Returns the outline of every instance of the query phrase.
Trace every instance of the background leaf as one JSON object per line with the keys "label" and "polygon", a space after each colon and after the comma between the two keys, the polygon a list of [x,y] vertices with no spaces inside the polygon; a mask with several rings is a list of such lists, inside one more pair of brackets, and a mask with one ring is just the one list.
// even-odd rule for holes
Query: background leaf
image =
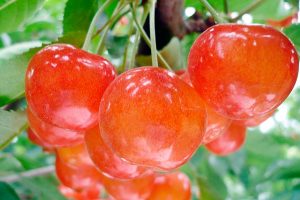
{"label": "background leaf", "polygon": [[21,133],[21,131],[25,129],[27,125],[27,120],[25,112],[18,112],[10,111],[0,110],[0,149],[2,149],[9,144],[10,141],[16,136]]}
{"label": "background leaf", "polygon": [[6,183],[2,182],[0,182],[0,189],[1,199],[6,200],[19,200],[19,198],[13,188]]}
{"label": "background leaf", "polygon": [[33,16],[38,9],[40,9],[43,4],[45,0],[17,0],[13,1],[9,1],[10,5],[4,6],[3,5],[7,5],[2,3],[2,7],[0,5],[0,33],[7,32],[15,31],[19,29],[25,22]]}
{"label": "background leaf", "polygon": [[291,39],[297,49],[300,55],[300,24],[293,24],[290,26],[285,29],[284,28],[284,33]]}

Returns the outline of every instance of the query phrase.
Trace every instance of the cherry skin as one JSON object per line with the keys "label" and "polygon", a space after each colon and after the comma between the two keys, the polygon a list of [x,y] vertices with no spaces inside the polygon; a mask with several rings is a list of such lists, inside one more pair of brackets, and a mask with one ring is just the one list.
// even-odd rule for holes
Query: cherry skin
{"label": "cherry skin", "polygon": [[83,142],[84,138],[84,133],[82,132],[78,132],[60,128],[47,123],[43,121],[34,115],[30,108],[28,108],[27,111],[27,115],[29,124],[31,129],[41,140],[47,147],[51,148],[58,147],[62,147],[75,145]]}
{"label": "cherry skin", "polygon": [[28,128],[27,131],[28,138],[32,143],[42,147],[50,151],[54,150],[53,149],[53,146],[42,140],[38,135],[33,132],[31,128]]}
{"label": "cherry skin", "polygon": [[85,189],[85,190],[79,192],[70,188],[66,186],[62,185],[59,186],[59,190],[66,198],[74,200],[98,200],[101,193],[102,187],[99,183],[98,185],[94,185],[90,187]]}
{"label": "cherry skin", "polygon": [[114,178],[125,179],[130,179],[135,178],[144,174],[147,170],[146,168],[130,164],[120,159],[104,142],[100,134],[99,127],[97,126],[85,134],[85,143],[88,150],[89,154],[95,165],[104,175]]}
{"label": "cherry skin", "polygon": [[287,97],[290,93],[297,79],[299,63],[297,53],[292,43],[280,32],[268,26],[256,25],[220,24],[210,28],[200,35],[191,48],[188,60],[188,69],[192,83],[206,103],[215,110],[222,115],[235,120],[247,119],[262,115],[276,109]]}
{"label": "cherry skin", "polygon": [[246,127],[240,125],[233,122],[224,134],[223,134],[216,139],[206,145],[207,150],[217,155],[224,156],[228,155],[235,152],[239,150],[244,143],[246,136]]}
{"label": "cherry skin", "polygon": [[[203,144],[206,144],[214,140],[225,132],[229,126],[232,120],[231,120],[220,115],[213,110],[213,109],[206,105],[207,117],[207,121],[205,134],[203,140]],[[180,76],[180,78],[193,87],[188,73],[187,72],[183,73],[183,71]]]}
{"label": "cherry skin", "polygon": [[87,165],[93,167],[94,167],[94,164],[91,159],[89,155],[86,147],[84,143],[80,143],[80,144],[69,147],[57,148],[56,151],[56,156],[64,163],[68,165],[78,167],[78,166]]}
{"label": "cherry skin", "polygon": [[109,145],[118,156],[132,163],[166,170],[177,168],[186,162],[200,145],[204,135],[205,121],[206,116],[205,107],[196,91],[173,73],[157,67],[141,67],[126,72],[122,74],[109,86],[104,94],[100,104],[99,118],[100,124],[100,132],[105,143]]}
{"label": "cherry skin", "polygon": [[55,44],[46,47],[33,56],[29,64],[26,74],[26,88],[25,90],[28,103],[35,115],[47,123],[63,128],[74,130],[85,130],[96,125],[98,118],[99,103],[104,92],[108,85],[113,81],[116,76],[116,72],[112,64],[100,56],[92,54],[76,48],[70,45],[62,44]]}
{"label": "cherry skin", "polygon": [[192,196],[191,188],[191,184],[189,178],[184,174],[180,172],[176,172],[176,173],[167,174],[165,175],[157,176],[154,183],[154,187],[148,200],[190,200]]}
{"label": "cherry skin", "polygon": [[69,165],[66,163],[62,162],[62,160],[57,157],[56,158],[56,173],[58,178],[61,182],[63,184],[66,186],[79,191],[84,190],[94,185],[101,184],[102,176],[103,176],[94,166],[88,165],[83,165],[77,166],[73,165]]}
{"label": "cherry skin", "polygon": [[105,175],[103,178],[103,184],[106,190],[114,199],[119,200],[147,200],[151,193],[154,183],[155,177],[154,173],[149,173],[147,175],[133,179],[127,180],[115,179],[106,177]]}
{"label": "cherry skin", "polygon": [[259,125],[271,117],[274,113],[273,110],[272,112],[259,116],[249,119],[245,120],[239,120],[234,122],[244,126],[249,127],[254,127]]}

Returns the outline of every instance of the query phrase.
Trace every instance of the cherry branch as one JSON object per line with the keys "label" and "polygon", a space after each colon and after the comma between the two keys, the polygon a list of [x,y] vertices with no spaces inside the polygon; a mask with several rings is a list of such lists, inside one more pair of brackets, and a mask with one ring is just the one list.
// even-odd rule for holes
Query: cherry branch
{"label": "cherry branch", "polygon": [[23,178],[30,178],[40,176],[44,176],[49,174],[53,174],[55,172],[55,168],[52,164],[51,166],[44,167],[31,170],[27,171],[17,174],[15,174],[7,176],[0,177],[0,181],[6,182],[9,183],[16,182]]}

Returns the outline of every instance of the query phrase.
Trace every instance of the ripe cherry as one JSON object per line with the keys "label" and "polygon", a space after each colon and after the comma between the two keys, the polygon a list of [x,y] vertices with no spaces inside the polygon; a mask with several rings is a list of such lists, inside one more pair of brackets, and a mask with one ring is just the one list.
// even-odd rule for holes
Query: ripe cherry
{"label": "ripe cherry", "polygon": [[203,140],[203,144],[205,144],[209,143],[219,137],[226,132],[232,121],[229,119],[222,116],[217,113],[211,108],[208,105],[207,108],[207,122],[205,135]]}
{"label": "ripe cherry", "polygon": [[276,27],[281,28],[287,27],[291,25],[292,23],[296,23],[298,19],[298,13],[294,13],[296,14],[293,14],[285,18],[280,20],[276,20],[270,19],[266,20],[266,24]]}
{"label": "ripe cherry", "polygon": [[220,24],[207,29],[195,42],[190,51],[188,62],[188,69],[192,83],[206,103],[219,113],[229,118],[237,120],[242,119],[247,119],[262,115],[276,109],[286,98],[290,93],[297,79],[299,62],[297,52],[291,42],[280,32],[268,26],[256,25]]}
{"label": "ripe cherry", "polygon": [[246,127],[244,126],[239,125],[233,122],[229,127],[225,133],[218,137],[218,138],[207,144],[206,143],[206,148],[211,152],[217,155],[224,156],[235,152],[239,150],[244,143],[246,136]]}
{"label": "ripe cherry", "polygon": [[[94,185],[101,184],[101,181],[103,176],[93,165],[88,163],[88,164],[77,162],[71,163],[73,164],[63,162],[58,155],[56,158],[56,173],[58,177],[62,184],[75,190],[83,190],[90,187]],[[79,160],[81,159],[77,159],[77,161]]]}
{"label": "ripe cherry", "polygon": [[94,185],[82,191],[77,191],[70,188],[66,186],[62,185],[59,186],[59,190],[66,198],[74,200],[98,200],[100,196],[102,188],[102,187],[99,183],[98,185]]}
{"label": "ripe cherry", "polygon": [[96,125],[98,118],[98,110],[101,97],[108,85],[113,81],[116,76],[115,70],[111,63],[100,56],[94,55],[66,44],[54,44],[43,49],[33,56],[29,64],[26,75],[26,97],[29,105],[36,116],[48,123],[63,128],[74,130],[85,130]]}
{"label": "ripe cherry", "polygon": [[82,132],[78,132],[60,128],[53,125],[47,123],[43,121],[33,114],[30,108],[28,108],[27,111],[28,120],[31,130],[42,140],[44,144],[47,144],[47,146],[52,148],[55,147],[59,147],[70,146],[78,144],[83,142],[84,133]]}
{"label": "ripe cherry", "polygon": [[103,177],[103,184],[106,190],[114,199],[119,200],[147,200],[151,193],[154,184],[155,176],[153,173],[150,173],[146,175],[141,177],[129,180],[114,179],[106,177]]}
{"label": "ripe cherry", "polygon": [[265,114],[261,116],[259,116],[245,120],[240,120],[234,122],[244,126],[249,127],[254,127],[259,125],[271,117],[274,113],[275,112],[272,112]]}
{"label": "ripe cherry", "polygon": [[[220,115],[213,110],[213,109],[206,105],[207,117],[207,121],[205,134],[203,140],[203,144],[209,143],[221,135],[226,131],[229,126],[231,122],[231,120]],[[188,73],[186,72],[181,72],[180,78],[193,87]]]}
{"label": "ripe cherry", "polygon": [[184,174],[180,172],[176,172],[176,173],[167,174],[165,175],[157,176],[154,183],[154,187],[148,200],[190,200],[192,196],[191,188],[191,184],[189,178]]}
{"label": "ripe cherry", "polygon": [[85,135],[85,142],[90,156],[93,161],[98,168],[104,175],[115,178],[124,179],[130,179],[135,178],[144,174],[147,170],[146,168],[130,164],[120,159],[105,143],[102,138],[100,134],[99,128],[98,126],[88,131]]}
{"label": "ripe cherry", "polygon": [[39,136],[32,131],[31,128],[28,128],[27,131],[28,138],[31,142],[44,148],[47,149],[51,150],[53,148],[52,145],[50,145],[46,142],[42,140]]}
{"label": "ripe cherry", "polygon": [[155,67],[141,67],[126,72],[120,75],[108,88],[103,96],[100,105],[99,117],[100,123],[100,132],[104,141],[111,147],[117,155],[126,160],[135,164],[148,166],[167,170],[176,168],[185,163],[199,146],[203,138],[205,121],[206,116],[205,107],[196,91],[182,80],[176,75],[163,69]]}

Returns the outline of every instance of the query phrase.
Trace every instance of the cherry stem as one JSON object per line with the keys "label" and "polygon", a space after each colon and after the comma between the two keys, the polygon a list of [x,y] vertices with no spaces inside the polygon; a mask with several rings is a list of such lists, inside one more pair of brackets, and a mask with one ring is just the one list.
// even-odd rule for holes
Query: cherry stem
{"label": "cherry stem", "polygon": [[98,10],[93,18],[88,30],[85,41],[84,42],[82,49],[87,51],[89,49],[90,45],[90,44],[92,37],[96,24],[97,21],[103,12],[106,7],[111,3],[114,1],[112,0],[107,0]]}
{"label": "cherry stem", "polygon": [[156,43],[156,39],[155,22],[155,12],[156,4],[156,0],[153,0],[152,3],[150,14],[150,30],[151,46],[152,63],[153,66],[158,66],[157,49]]}
{"label": "cherry stem", "polygon": [[235,22],[240,19],[243,15],[250,12],[256,8],[262,3],[266,0],[257,0],[255,1],[239,12],[238,16],[235,17],[230,19],[230,21]]}
{"label": "cherry stem", "polygon": [[227,15],[229,12],[228,0],[223,0],[224,2],[224,11]]}
{"label": "cherry stem", "polygon": [[[134,67],[135,63],[135,58],[137,53],[140,40],[141,36],[141,35],[140,31],[137,31],[135,37],[134,45],[133,47],[132,54],[132,58],[129,65],[129,69],[132,69]],[[145,4],[143,7],[144,11],[143,9],[143,14],[141,20],[141,26],[143,26],[149,13],[150,9],[148,5],[149,4]],[[132,4],[131,6],[133,7]],[[132,8],[135,9],[137,8]]]}
{"label": "cherry stem", "polygon": [[16,182],[23,178],[29,178],[33,177],[42,176],[50,174],[53,174],[55,171],[55,167],[53,165],[49,166],[40,168],[34,169],[17,174],[1,177],[0,176],[0,181],[1,181],[9,183]]}
{"label": "cherry stem", "polygon": [[216,22],[221,23],[226,23],[227,21],[219,15],[219,14],[210,4],[207,0],[200,0],[200,1],[204,6],[211,14]]}
{"label": "cherry stem", "polygon": [[[148,36],[146,32],[144,30],[141,24],[138,22],[136,14],[134,9],[131,3],[130,5],[132,12],[133,18],[138,30],[148,46],[151,47],[151,41]],[[172,69],[160,53],[156,50],[158,52],[156,52],[160,61],[162,62],[163,67],[169,69],[167,70],[173,71]]]}
{"label": "cherry stem", "polygon": [[[97,52],[100,56],[103,53],[105,44],[105,41],[107,37],[108,31],[109,33],[110,26],[106,26],[103,30],[103,33],[101,38],[100,39],[96,49]],[[114,16],[118,14],[125,6],[123,3],[123,1],[119,1],[118,5],[116,7],[113,12],[112,16]]]}

